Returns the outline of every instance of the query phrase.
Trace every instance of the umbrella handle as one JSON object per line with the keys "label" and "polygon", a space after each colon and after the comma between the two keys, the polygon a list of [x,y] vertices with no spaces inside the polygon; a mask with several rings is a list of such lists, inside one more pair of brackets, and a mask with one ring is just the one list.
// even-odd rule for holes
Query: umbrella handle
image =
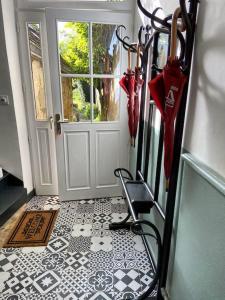
{"label": "umbrella handle", "polygon": [[130,71],[131,67],[131,50],[132,49],[128,48],[128,68]]}
{"label": "umbrella handle", "polygon": [[179,6],[175,11],[172,18],[171,34],[170,51],[170,61],[172,61],[176,58],[177,44],[177,21],[179,16],[181,12],[181,8]]}
{"label": "umbrella handle", "polygon": [[137,44],[137,56],[136,67],[139,68],[140,56],[140,48],[141,48],[140,44]]}

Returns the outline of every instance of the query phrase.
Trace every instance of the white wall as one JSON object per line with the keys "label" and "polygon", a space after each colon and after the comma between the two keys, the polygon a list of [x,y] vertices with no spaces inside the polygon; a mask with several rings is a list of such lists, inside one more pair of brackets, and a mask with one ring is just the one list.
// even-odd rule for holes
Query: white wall
{"label": "white wall", "polygon": [[[224,0],[217,0],[215,1],[201,1],[200,6],[197,24],[195,51],[193,62],[193,69],[191,77],[191,87],[188,101],[186,122],[183,147],[197,158],[221,175],[225,177],[225,136],[224,132],[225,128],[225,69],[225,42],[224,38],[225,22],[223,15],[225,4]],[[156,7],[163,7],[165,15],[172,12],[179,5],[179,1],[173,0],[168,1],[164,0],[143,0],[142,3],[151,11]],[[142,16],[142,20],[145,24],[149,22],[147,18]]]}
{"label": "white wall", "polygon": [[86,0],[47,0],[43,1],[39,0],[15,0],[17,3],[19,9],[37,9],[49,7],[56,8],[61,8],[66,9],[64,8],[73,9],[82,9],[86,7],[88,7],[88,9],[96,9],[117,10],[133,10],[133,8],[136,2],[136,0],[128,0],[120,2],[121,1],[112,1]]}
{"label": "white wall", "polygon": [[0,5],[0,67],[0,95],[8,95],[9,99],[9,105],[0,105],[0,165],[9,172],[22,180],[22,168],[21,164],[20,155],[18,135],[14,107],[12,91],[9,70],[6,50],[5,43],[5,38],[3,24],[2,11]]}
{"label": "white wall", "polygon": [[196,157],[221,175],[225,177],[225,111],[225,34],[225,21],[224,17],[225,3],[223,0],[218,0],[214,1],[201,1],[196,36],[196,44],[193,65],[193,69],[189,102],[185,135],[184,147]]}
{"label": "white wall", "polygon": [[26,114],[25,110],[21,76],[19,60],[18,42],[17,37],[15,16],[14,5],[14,0],[1,0],[2,7],[4,26],[6,44],[8,59],[9,68],[12,90],[13,100],[15,109],[15,113],[18,135],[18,139],[20,151],[20,156],[22,168],[22,174],[24,185],[27,189],[29,193],[33,188],[31,167],[30,150],[29,152],[28,134],[26,120]]}

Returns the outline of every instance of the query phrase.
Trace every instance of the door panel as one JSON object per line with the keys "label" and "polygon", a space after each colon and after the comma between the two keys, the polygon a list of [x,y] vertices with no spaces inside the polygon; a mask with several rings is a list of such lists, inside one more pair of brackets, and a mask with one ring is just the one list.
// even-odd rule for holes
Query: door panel
{"label": "door panel", "polygon": [[26,103],[27,117],[31,150],[32,166],[36,195],[58,195],[58,188],[56,159],[55,136],[53,122],[52,96],[51,89],[48,56],[48,51],[46,25],[45,15],[44,12],[18,12],[20,28],[20,51],[22,63],[23,86]]}
{"label": "door panel", "polygon": [[89,131],[83,132],[76,131],[74,132],[69,131],[69,132],[64,131],[64,135],[65,147],[64,145],[65,153],[66,174],[67,186],[67,190],[86,189],[90,189],[90,135]]}
{"label": "door panel", "polygon": [[97,131],[96,134],[96,184],[97,188],[107,187],[118,185],[117,179],[114,175],[114,170],[119,167],[120,158],[119,147],[119,136],[120,132],[118,131]]}
{"label": "door panel", "polygon": [[[121,167],[128,168],[129,154],[129,139],[127,121],[127,100],[125,94],[121,92],[118,84],[122,73],[126,68],[126,61],[123,57],[125,53],[118,45],[115,35],[115,25],[123,24],[130,29],[131,18],[129,13],[108,12],[46,9],[46,19],[50,60],[51,80],[54,103],[53,107],[54,113],[61,116],[61,134],[56,135],[56,146],[59,188],[59,194],[62,200],[71,200],[121,195],[121,186],[113,174],[114,168]],[[78,37],[81,28],[86,35],[82,37],[86,51],[77,57],[78,50],[82,50],[80,45],[73,44]],[[71,44],[65,45],[68,40],[67,30],[69,26],[69,33],[73,32],[76,39],[70,38]],[[98,53],[107,43],[107,39],[110,44],[101,58]],[[82,65],[78,65],[79,58],[85,59],[89,61]],[[106,35],[100,35],[99,31],[106,31]],[[77,48],[76,56],[70,55]],[[71,50],[65,55],[67,47]],[[102,44],[96,41],[103,39]],[[83,40],[89,36],[88,42]],[[67,39],[63,41],[65,35]],[[72,107],[74,111],[69,111]]]}
{"label": "door panel", "polygon": [[41,185],[51,185],[52,183],[51,163],[50,151],[49,138],[49,132],[48,128],[37,128],[37,139],[38,147],[39,161],[40,171]]}

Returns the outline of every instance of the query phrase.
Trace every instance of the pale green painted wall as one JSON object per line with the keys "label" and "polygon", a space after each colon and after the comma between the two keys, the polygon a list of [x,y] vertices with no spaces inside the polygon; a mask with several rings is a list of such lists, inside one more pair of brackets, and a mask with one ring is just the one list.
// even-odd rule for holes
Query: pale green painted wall
{"label": "pale green painted wall", "polygon": [[[171,249],[171,255],[169,271],[168,290],[172,300],[198,300],[202,300],[220,300],[225,299],[225,239],[224,235],[225,221],[225,183],[224,179],[194,159],[191,154],[184,154],[182,157],[179,179],[174,224],[174,231]],[[157,212],[154,210],[150,213],[142,216],[151,221],[159,227],[162,236],[163,232],[163,223]],[[154,254],[156,249],[154,240],[149,238],[149,242]],[[165,201],[161,197],[160,202]]]}
{"label": "pale green painted wall", "polygon": [[[225,238],[224,234],[225,222],[225,180],[217,174],[198,161],[190,154],[183,154],[182,156],[178,187],[174,224],[174,229],[171,250],[171,254],[167,289],[171,300],[221,300],[225,299]],[[163,222],[157,212],[153,209],[150,214],[143,215],[144,218],[149,220],[156,224],[163,235]],[[155,256],[156,250],[155,240],[149,238],[149,243]]]}
{"label": "pale green painted wall", "polygon": [[188,155],[183,157],[184,163],[181,187],[181,191],[179,215],[174,265],[172,278],[169,289],[170,289],[171,299],[176,300],[221,300],[225,299],[225,240],[224,232],[225,224],[225,197],[223,191],[225,183],[218,175],[193,160]]}

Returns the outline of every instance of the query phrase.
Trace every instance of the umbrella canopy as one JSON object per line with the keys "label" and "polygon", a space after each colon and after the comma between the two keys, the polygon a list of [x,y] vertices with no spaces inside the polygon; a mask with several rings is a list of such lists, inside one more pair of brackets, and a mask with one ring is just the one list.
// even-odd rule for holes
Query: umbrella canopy
{"label": "umbrella canopy", "polygon": [[127,73],[123,76],[119,82],[120,85],[123,89],[127,95],[127,99],[128,99],[127,103],[128,119],[128,125],[131,139],[131,143],[133,146],[133,132],[134,116],[133,112],[134,104],[134,99],[135,77],[134,73],[131,69],[127,69]]}
{"label": "umbrella canopy", "polygon": [[162,72],[154,79],[149,82],[150,93],[154,101],[161,114],[162,118],[164,122],[164,166],[165,176],[168,181],[169,179],[172,165],[173,155],[174,133],[174,124],[178,110],[179,112],[180,103],[184,87],[186,81],[186,77],[183,73],[181,69],[180,62],[176,56],[176,47],[177,25],[177,20],[180,13],[180,7],[174,13],[172,23],[171,41],[170,50],[170,56],[167,63]]}
{"label": "umbrella canopy", "polygon": [[141,72],[141,68],[139,67],[140,57],[140,46],[138,43],[137,48],[137,58],[135,70],[135,90],[134,103],[134,107],[133,111],[134,119],[133,131],[134,147],[135,145],[135,141],[137,133],[138,126],[139,120],[139,113],[140,99],[141,89],[144,82],[141,77],[142,73]]}
{"label": "umbrella canopy", "polygon": [[136,138],[139,119],[139,104],[140,92],[143,81],[141,78],[141,70],[139,66],[140,50],[140,48],[138,44],[137,46],[137,61],[135,69],[135,71],[131,71],[131,61],[130,48],[128,51],[128,67],[127,71],[119,82],[124,91],[126,92],[128,100],[127,104],[128,116],[128,123],[131,140],[131,145],[135,146],[135,138]]}
{"label": "umbrella canopy", "polygon": [[138,126],[139,120],[139,113],[140,99],[141,89],[144,82],[141,77],[141,70],[140,68],[136,66],[135,69],[135,88],[134,103],[133,116],[134,122],[133,127],[133,131],[134,147],[135,145],[135,141],[137,133]]}
{"label": "umbrella canopy", "polygon": [[171,171],[173,155],[174,133],[174,122],[176,118],[179,108],[184,86],[186,81],[186,76],[182,72],[180,68],[180,62],[176,59],[168,62],[163,71],[164,86],[165,94],[164,119],[165,128],[164,131],[164,167],[166,179],[169,179]]}
{"label": "umbrella canopy", "polygon": [[149,81],[148,85],[150,92],[151,96],[160,112],[163,119],[164,119],[164,102],[165,96],[164,85],[163,72],[162,72],[153,79]]}

